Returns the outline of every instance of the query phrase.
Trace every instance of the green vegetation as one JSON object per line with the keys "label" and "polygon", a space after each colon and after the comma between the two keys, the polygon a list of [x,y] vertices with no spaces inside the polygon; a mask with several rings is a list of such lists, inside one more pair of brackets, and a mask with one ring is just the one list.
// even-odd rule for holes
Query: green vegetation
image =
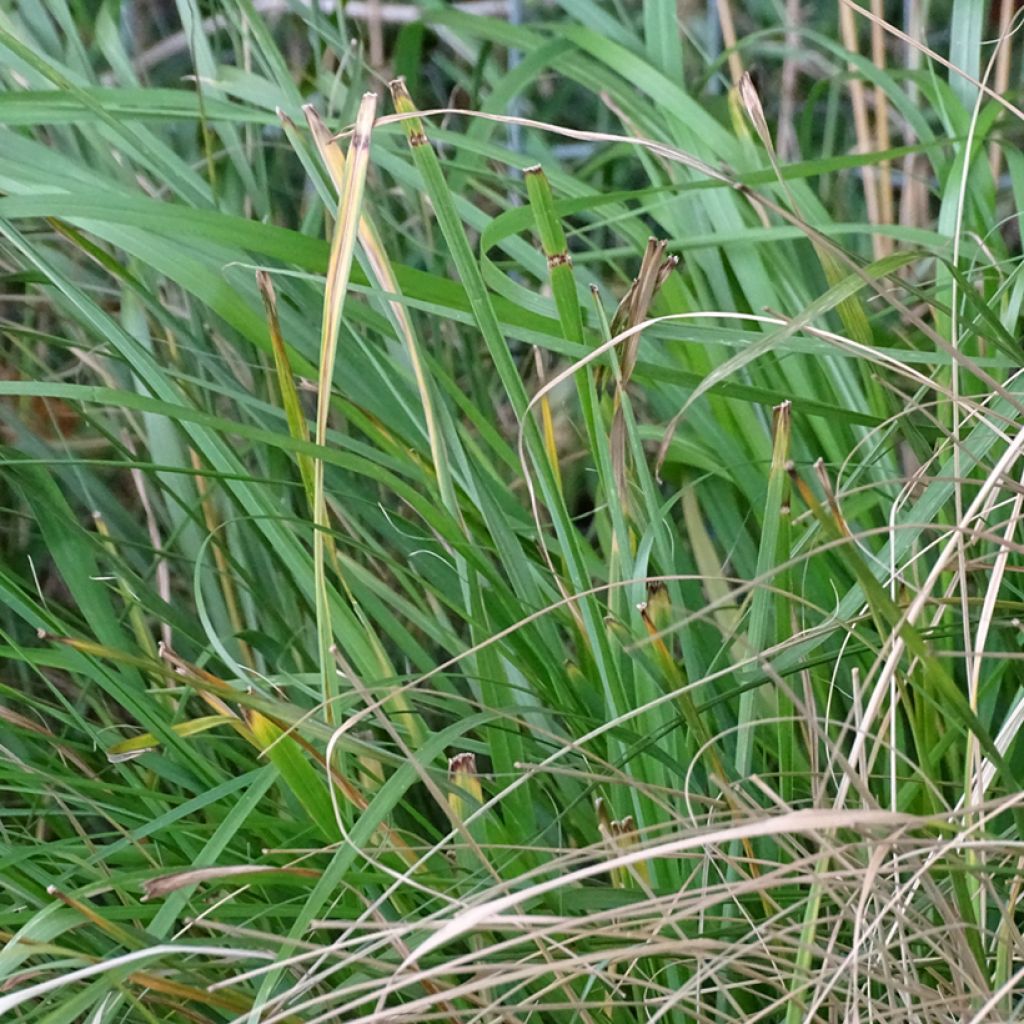
{"label": "green vegetation", "polygon": [[1020,208],[1024,195],[1015,5],[1002,0],[824,5],[567,1],[526,5],[526,22],[449,5],[335,4],[15,0],[0,8],[0,490],[4,510],[0,594],[0,1018],[28,1022],[426,1022],[644,1024],[1012,1021],[1024,1013],[1021,618],[1022,433]]}

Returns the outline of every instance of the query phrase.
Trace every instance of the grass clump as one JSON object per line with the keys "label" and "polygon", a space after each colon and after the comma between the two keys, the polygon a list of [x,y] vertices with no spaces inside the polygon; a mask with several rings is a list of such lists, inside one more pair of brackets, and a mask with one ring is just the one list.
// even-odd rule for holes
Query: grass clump
{"label": "grass clump", "polygon": [[647,1021],[999,1021],[1021,1014],[1020,544],[1019,199],[1024,190],[1011,4],[937,3],[892,25],[851,2],[784,22],[769,5],[717,5],[721,43],[708,47],[696,12],[674,3],[539,5],[525,24],[496,9],[409,5],[287,6],[182,3],[150,24],[135,5],[77,6],[46,0],[0,12],[0,272],[3,276],[1,645],[0,1011],[16,1021]]}

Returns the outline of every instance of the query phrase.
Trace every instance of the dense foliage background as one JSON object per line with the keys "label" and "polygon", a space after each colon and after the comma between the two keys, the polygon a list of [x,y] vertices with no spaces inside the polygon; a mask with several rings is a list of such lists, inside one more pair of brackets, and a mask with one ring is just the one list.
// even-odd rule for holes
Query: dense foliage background
{"label": "dense foliage background", "polygon": [[1006,0],[802,5],[787,0],[406,3],[279,0],[9,0],[0,6],[0,659],[0,1017],[32,1022],[695,1022],[1012,1021],[1024,1013],[1021,616],[1021,208],[1024,192],[1017,5]]}

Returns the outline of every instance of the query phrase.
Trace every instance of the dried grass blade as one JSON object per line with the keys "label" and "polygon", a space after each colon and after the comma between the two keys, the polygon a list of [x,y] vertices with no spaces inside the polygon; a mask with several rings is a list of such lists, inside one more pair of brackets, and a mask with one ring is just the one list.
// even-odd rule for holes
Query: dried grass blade
{"label": "dried grass blade", "polygon": [[[362,99],[350,145],[350,158],[345,165],[327,274],[322,324],[315,440],[320,447],[325,446],[331,391],[341,318],[350,275],[368,165],[371,134],[377,102],[376,93],[366,93]],[[325,570],[325,531],[330,527],[324,492],[324,463],[320,457],[313,461],[314,533],[314,564],[318,638],[319,644],[322,692],[326,721],[334,722],[333,701],[337,694],[337,678],[331,653],[333,637]]]}
{"label": "dried grass blade", "polygon": [[[423,410],[432,460],[444,505],[459,523],[463,522],[453,483],[447,450],[442,435],[429,379],[426,373],[423,356],[406,305],[397,299],[390,299],[389,304],[397,328],[406,346]],[[384,292],[393,296],[401,296],[401,289],[375,222],[368,213],[362,212],[359,217],[358,239],[373,275]],[[312,105],[306,105],[303,110],[318,152],[339,194],[343,186],[346,161],[338,141],[334,139],[320,115]]]}

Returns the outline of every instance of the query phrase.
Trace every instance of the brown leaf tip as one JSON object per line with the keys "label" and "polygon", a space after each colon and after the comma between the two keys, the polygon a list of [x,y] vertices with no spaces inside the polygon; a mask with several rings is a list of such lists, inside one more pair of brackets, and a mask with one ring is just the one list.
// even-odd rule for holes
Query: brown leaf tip
{"label": "brown leaf tip", "polygon": [[461,772],[474,776],[477,772],[475,755],[470,752],[464,752],[455,755],[449,759],[448,768],[450,778]]}
{"label": "brown leaf tip", "polygon": [[404,76],[399,76],[388,83],[388,88],[396,104],[399,99],[411,100]]}

